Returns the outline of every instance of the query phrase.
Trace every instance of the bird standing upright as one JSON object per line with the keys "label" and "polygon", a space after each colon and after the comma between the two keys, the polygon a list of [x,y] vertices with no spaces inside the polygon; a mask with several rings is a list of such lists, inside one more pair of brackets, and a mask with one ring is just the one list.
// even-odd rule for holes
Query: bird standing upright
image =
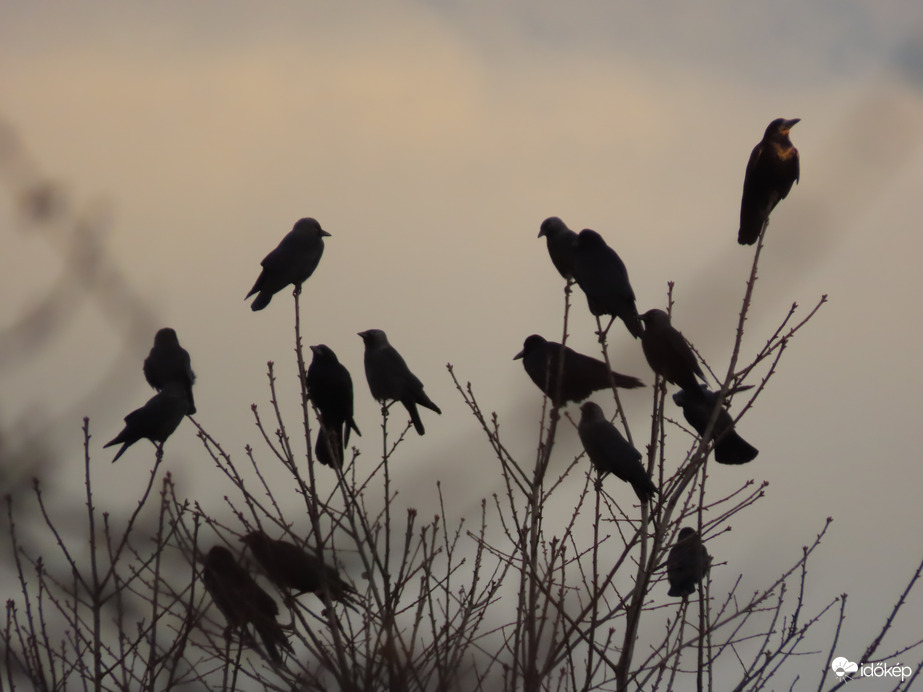
{"label": "bird standing upright", "polygon": [[649,502],[657,489],[641,462],[642,454],[625,440],[612,423],[606,419],[600,407],[591,401],[581,405],[581,418],[578,425],[578,435],[591,462],[600,474],[611,473],[631,485],[642,504]]}
{"label": "bird standing upright", "polygon": [[193,415],[196,411],[192,390],[196,377],[191,368],[191,360],[187,351],[180,346],[176,332],[171,328],[162,328],[155,334],[153,346],[143,364],[143,372],[147,381],[155,390],[160,391],[170,382],[180,382],[184,387],[186,396],[189,404],[188,414]]}
{"label": "bird standing upright", "polygon": [[166,383],[163,389],[145,403],[142,407],[131,412],[124,418],[125,426],[119,435],[104,445],[104,449],[121,443],[121,447],[113,459],[113,463],[134,443],[145,438],[162,445],[175,430],[188,412],[189,402],[186,397],[184,383],[172,381]]}
{"label": "bird standing upright", "polygon": [[768,223],[770,214],[778,203],[788,195],[793,185],[800,178],[800,164],[798,151],[792,144],[789,135],[791,128],[801,120],[779,118],[772,121],[767,128],[762,139],[752,150],[746,170],[741,203],[738,242],[742,245],[753,245]]}
{"label": "bird standing upright", "polygon": [[251,306],[252,311],[262,310],[270,303],[271,297],[291,283],[299,290],[304,281],[312,275],[318,265],[324,250],[324,237],[330,236],[314,218],[302,218],[295,223],[293,228],[261,262],[262,271],[246,298],[258,293]]}
{"label": "bird standing upright", "polygon": [[685,598],[695,592],[695,588],[709,571],[711,558],[703,544],[698,533],[690,527],[684,527],[680,531],[676,542],[670,550],[667,560],[667,574],[670,585],[668,596]]}
{"label": "bird standing upright", "polygon": [[622,319],[632,336],[638,338],[641,334],[642,328],[638,318],[635,295],[629,281],[626,267],[620,257],[606,242],[599,233],[589,229],[583,229],[578,235],[574,245],[573,260],[573,277],[585,294],[590,312],[596,316],[607,314]]}
{"label": "bird standing upright", "polygon": [[282,662],[280,648],[293,652],[292,648],[276,619],[279,613],[277,605],[273,598],[257,584],[246,570],[236,562],[231,552],[222,546],[213,546],[206,557],[202,577],[205,586],[219,610],[224,614],[228,624],[225,636],[230,629],[240,628],[245,639],[252,643],[246,628],[251,623],[260,636],[271,659],[278,664]]}
{"label": "bird standing upright", "polygon": [[[736,432],[733,419],[726,409],[722,406],[719,411],[713,430],[712,437],[717,440],[715,444],[715,460],[722,464],[737,465],[751,462],[760,452],[747,442]],[[673,401],[682,408],[685,419],[701,436],[705,433],[713,412],[717,404],[718,394],[709,390],[704,385],[700,385],[703,397],[689,397],[684,390],[673,394]]]}
{"label": "bird standing upright", "polygon": [[695,355],[682,334],[671,325],[670,317],[663,310],[653,309],[643,314],[640,319],[644,324],[644,331],[641,337],[642,349],[652,370],[670,382],[679,386],[692,398],[699,398],[703,396],[696,375],[704,379],[704,375]]}
{"label": "bird standing upright", "polygon": [[365,344],[364,361],[367,380],[373,397],[382,402],[390,400],[399,401],[407,410],[418,434],[423,435],[425,431],[417,409],[417,403],[441,415],[441,409],[423,392],[423,384],[410,370],[403,358],[389,342],[385,333],[379,329],[371,329],[359,333]]}
{"label": "bird standing upright", "polygon": [[[541,391],[550,397],[555,406],[561,406],[570,401],[580,401],[591,395],[594,391],[610,388],[614,382],[615,386],[628,389],[643,387],[644,383],[634,377],[610,371],[604,362],[577,352],[559,343],[548,341],[539,335],[533,334],[526,338],[522,349],[513,359],[521,359],[528,375]],[[563,371],[561,367],[561,359],[563,355]],[[556,381],[560,370],[560,382]]]}
{"label": "bird standing upright", "polygon": [[353,418],[354,407],[352,379],[348,370],[339,361],[335,353],[325,344],[310,346],[313,356],[312,361],[306,373],[306,386],[309,399],[317,408],[320,415],[321,429],[318,434],[315,449],[316,456],[323,464],[342,466],[343,460],[343,451],[348,442],[351,429],[362,436]]}
{"label": "bird standing upright", "polygon": [[546,237],[548,252],[554,266],[565,280],[573,278],[573,263],[574,245],[577,239],[577,233],[568,228],[559,217],[549,217],[542,222],[538,237]]}

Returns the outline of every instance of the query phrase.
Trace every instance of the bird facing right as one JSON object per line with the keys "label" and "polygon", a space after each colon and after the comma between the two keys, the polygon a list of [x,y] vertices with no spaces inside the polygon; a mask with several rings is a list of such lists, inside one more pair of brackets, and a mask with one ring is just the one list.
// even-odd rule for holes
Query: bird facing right
{"label": "bird facing right", "polygon": [[262,310],[269,304],[273,296],[290,284],[299,290],[304,281],[312,275],[318,265],[324,250],[324,237],[329,237],[330,233],[322,229],[319,223],[314,218],[302,218],[295,223],[292,229],[280,242],[261,262],[262,270],[246,298],[259,293],[251,305],[253,311]]}
{"label": "bird facing right", "polygon": [[696,585],[700,583],[709,570],[712,559],[703,544],[698,533],[690,527],[684,527],[680,531],[676,542],[670,550],[667,560],[667,574],[670,585],[668,596],[685,598],[695,592]]}
{"label": "bird facing right", "polygon": [[441,415],[441,409],[424,393],[422,382],[412,373],[404,360],[394,347],[390,344],[384,331],[377,329],[369,329],[358,334],[363,340],[365,346],[364,361],[366,376],[372,396],[380,402],[395,400],[400,402],[407,410],[414,426],[419,435],[423,435],[425,430],[417,409],[418,404],[430,409]]}
{"label": "bird facing right", "polygon": [[779,118],[772,121],[767,128],[762,139],[752,150],[746,170],[741,203],[738,242],[742,245],[753,245],[768,224],[770,214],[778,203],[788,195],[792,187],[800,178],[800,164],[798,151],[792,144],[789,135],[791,128],[801,120]]}

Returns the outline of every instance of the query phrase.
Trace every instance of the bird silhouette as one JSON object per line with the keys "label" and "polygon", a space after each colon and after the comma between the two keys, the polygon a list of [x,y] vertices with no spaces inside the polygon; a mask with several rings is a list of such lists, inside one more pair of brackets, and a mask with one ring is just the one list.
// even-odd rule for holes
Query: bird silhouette
{"label": "bird silhouette", "polygon": [[652,309],[643,314],[640,319],[645,324],[641,339],[642,349],[652,370],[670,382],[679,386],[692,398],[701,398],[702,394],[697,377],[705,378],[695,355],[682,334],[672,326],[670,318],[664,310]]}
{"label": "bird silhouette", "polygon": [[585,294],[590,312],[596,316],[607,314],[622,319],[631,334],[636,338],[640,337],[642,330],[638,317],[635,295],[629,281],[626,267],[620,257],[606,242],[599,233],[589,229],[583,229],[578,235],[574,245],[573,260],[573,277]]}
{"label": "bird silhouette", "polygon": [[546,238],[548,252],[554,266],[565,280],[573,278],[573,267],[574,245],[577,239],[577,233],[568,228],[559,217],[549,217],[542,222],[538,236]]}
{"label": "bird silhouette", "polygon": [[[715,444],[715,460],[722,464],[737,465],[750,462],[758,455],[759,451],[743,439],[736,431],[732,417],[725,408],[721,406],[713,430],[712,437],[717,440]],[[700,385],[703,397],[688,397],[685,391],[676,392],[673,396],[674,402],[682,408],[685,419],[700,435],[704,435],[713,412],[717,404],[718,394],[707,389],[704,385]]]}
{"label": "bird silhouette", "polygon": [[699,535],[693,528],[685,527],[680,530],[676,543],[671,547],[667,560],[667,574],[670,587],[668,596],[687,598],[695,592],[696,585],[700,583],[709,570],[711,561],[711,557],[702,543]]}
{"label": "bird silhouette", "polygon": [[327,465],[342,467],[344,447],[348,444],[350,431],[354,430],[357,435],[362,436],[353,418],[354,407],[353,386],[350,374],[346,367],[341,364],[333,350],[323,344],[310,347],[313,354],[312,361],[306,373],[306,385],[309,398],[319,412],[321,427],[317,437],[315,452],[318,460]]}
{"label": "bird silhouette", "polygon": [[185,385],[180,382],[168,382],[161,391],[147,401],[142,407],[131,412],[124,419],[125,425],[122,431],[113,439],[104,445],[104,449],[117,444],[123,444],[111,462],[115,463],[129,447],[141,439],[150,439],[153,443],[162,445],[176,429],[189,409],[189,403],[185,393]]}
{"label": "bird silhouette", "polygon": [[179,382],[184,386],[185,394],[189,403],[188,414],[196,413],[192,389],[196,377],[191,368],[191,360],[187,351],[180,346],[176,332],[171,328],[162,328],[155,334],[153,346],[143,364],[143,372],[149,385],[159,392],[170,382]]}

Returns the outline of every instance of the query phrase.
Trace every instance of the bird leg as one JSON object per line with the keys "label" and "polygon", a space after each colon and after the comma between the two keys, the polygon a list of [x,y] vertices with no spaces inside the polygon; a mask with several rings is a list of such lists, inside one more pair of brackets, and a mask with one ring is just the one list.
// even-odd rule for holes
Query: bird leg
{"label": "bird leg", "polygon": [[600,343],[605,343],[608,332],[612,325],[615,320],[615,316],[611,316],[608,324],[604,330],[596,332]]}

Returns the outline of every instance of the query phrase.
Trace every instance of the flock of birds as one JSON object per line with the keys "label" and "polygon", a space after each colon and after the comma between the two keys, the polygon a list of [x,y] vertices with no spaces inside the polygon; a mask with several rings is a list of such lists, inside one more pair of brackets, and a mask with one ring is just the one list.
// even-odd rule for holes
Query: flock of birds
{"label": "flock of birds", "polygon": [[[570,287],[574,282],[584,291],[591,314],[611,317],[602,339],[618,317],[641,346],[652,371],[680,389],[672,396],[688,423],[702,436],[718,408],[712,434],[718,464],[744,464],[754,459],[759,451],[737,434],[732,417],[703,382],[705,377],[691,347],[664,311],[655,308],[639,315],[625,264],[599,233],[587,228],[576,234],[557,216],[543,221],[538,237],[545,237],[551,261]],[[160,329],[142,369],[146,380],[158,392],[142,407],[126,415],[124,429],[104,447],[121,444],[113,463],[136,441],[147,438],[161,447],[187,414],[196,413],[192,390],[195,379],[188,352],[181,347],[174,329]],[[751,154],[744,177],[738,243],[752,246],[767,227],[770,214],[799,178],[799,156],[788,135],[799,119],[773,119]],[[612,371],[604,362],[533,334],[527,338],[515,359],[521,359],[526,373],[556,408],[587,399],[593,392],[614,387],[630,389],[644,386],[640,379]],[[228,630],[239,628],[252,646],[246,625],[253,624],[273,662],[281,662],[280,649],[292,650],[277,620],[278,607],[225,546],[214,546],[206,556],[202,580],[228,621]],[[314,357],[306,373],[306,391],[319,416],[315,456],[324,465],[341,467],[351,431],[361,435],[353,416],[353,386],[349,372],[328,345],[310,346]],[[297,545],[254,532],[241,538],[271,582],[285,592],[324,594],[330,600],[348,602],[354,590],[341,579],[336,569]],[[314,218],[303,218],[261,262],[262,270],[246,298],[256,295],[250,309],[257,311],[266,308],[275,294],[292,284],[297,292],[318,266],[328,234]],[[630,484],[643,505],[659,492],[641,461],[643,455],[628,442],[595,402],[582,403],[578,434],[589,459],[602,478],[609,473]],[[365,373],[372,396],[381,403],[400,401],[419,435],[425,432],[418,405],[441,414],[439,407],[427,396],[422,383],[379,328],[363,331]],[[688,598],[707,573],[711,560],[696,530],[685,526],[667,557],[669,596]]]}

